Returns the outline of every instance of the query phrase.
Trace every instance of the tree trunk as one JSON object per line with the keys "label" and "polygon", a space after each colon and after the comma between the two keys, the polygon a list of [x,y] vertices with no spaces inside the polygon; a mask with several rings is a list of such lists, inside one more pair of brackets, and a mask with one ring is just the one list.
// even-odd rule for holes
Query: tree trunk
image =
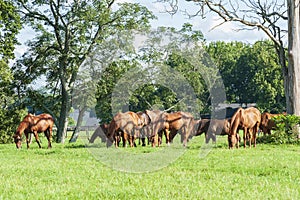
{"label": "tree trunk", "polygon": [[67,118],[69,113],[70,107],[70,96],[68,91],[66,87],[65,88],[63,83],[62,86],[62,103],[60,111],[59,124],[59,126],[57,132],[57,142],[60,143],[64,143],[66,133],[67,129],[67,125],[68,123]]}
{"label": "tree trunk", "polygon": [[289,58],[288,67],[288,71],[287,82],[288,86],[287,107],[287,113],[292,114],[296,114],[294,115],[300,116],[300,37],[300,20],[299,16],[300,9],[299,0],[287,0],[288,10],[288,48],[288,60]]}
{"label": "tree trunk", "polygon": [[82,123],[85,112],[87,109],[87,107],[83,107],[82,109],[79,109],[79,114],[78,116],[76,125],[75,130],[74,130],[72,135],[69,141],[70,143],[72,142],[76,142],[80,132],[80,127]]}

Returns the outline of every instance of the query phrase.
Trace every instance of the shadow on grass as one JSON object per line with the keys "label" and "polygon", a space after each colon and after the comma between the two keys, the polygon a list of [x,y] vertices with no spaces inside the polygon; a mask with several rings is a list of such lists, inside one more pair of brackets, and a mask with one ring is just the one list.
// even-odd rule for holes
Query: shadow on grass
{"label": "shadow on grass", "polygon": [[58,153],[54,150],[52,149],[45,149],[45,151],[34,151],[34,154],[41,155],[50,155]]}
{"label": "shadow on grass", "polygon": [[77,149],[83,148],[85,148],[88,147],[84,144],[69,144],[67,145],[63,148],[72,149],[76,149],[79,148]]}

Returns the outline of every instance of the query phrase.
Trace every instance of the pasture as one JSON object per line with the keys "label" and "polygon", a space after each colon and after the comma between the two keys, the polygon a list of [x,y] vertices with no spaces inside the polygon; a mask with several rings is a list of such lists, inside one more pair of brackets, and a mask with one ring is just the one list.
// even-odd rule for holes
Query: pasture
{"label": "pasture", "polygon": [[[42,138],[42,149],[38,149],[37,143],[31,144],[31,149],[27,150],[23,142],[23,149],[17,150],[14,144],[0,145],[0,155],[1,159],[0,172],[0,199],[234,199],[300,199],[300,146],[292,145],[276,145],[258,144],[256,148],[239,149],[229,150],[227,146],[227,137],[218,137],[217,143],[205,157],[199,156],[199,150],[205,139],[201,136],[189,142],[188,147],[180,157],[165,167],[156,171],[141,173],[131,173],[114,170],[104,164],[91,155],[91,149],[104,148],[99,144],[90,145],[87,149],[81,140],[74,144],[59,144],[53,143],[53,149],[46,149],[47,143],[46,138]],[[155,148],[138,146],[134,149],[128,148],[119,150],[137,154],[145,154],[154,152],[167,147]]]}

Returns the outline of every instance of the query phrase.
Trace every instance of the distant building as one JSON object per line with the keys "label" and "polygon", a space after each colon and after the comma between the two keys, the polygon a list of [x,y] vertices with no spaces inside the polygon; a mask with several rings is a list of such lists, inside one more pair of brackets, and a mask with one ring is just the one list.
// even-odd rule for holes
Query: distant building
{"label": "distant building", "polygon": [[[91,114],[91,112],[86,111],[84,115],[83,121],[81,125],[82,126],[93,126],[98,125],[100,120],[96,118],[96,117]],[[76,110],[70,114],[70,117],[74,119],[76,123],[78,118],[79,112],[79,110]]]}
{"label": "distant building", "polygon": [[[229,104],[225,103],[220,103],[215,109],[214,115],[213,118],[222,119],[227,118],[231,118],[234,114],[238,108],[243,107],[241,108],[255,107],[256,105],[256,103],[241,104],[237,103],[233,103]],[[202,113],[201,118],[211,118],[211,113],[209,114],[203,114]]]}

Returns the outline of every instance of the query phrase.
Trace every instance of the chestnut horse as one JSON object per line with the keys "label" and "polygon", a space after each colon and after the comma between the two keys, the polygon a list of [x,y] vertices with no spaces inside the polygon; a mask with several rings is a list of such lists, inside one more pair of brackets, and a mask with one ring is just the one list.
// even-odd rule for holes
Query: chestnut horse
{"label": "chestnut horse", "polygon": [[169,136],[167,139],[170,142],[172,142],[177,133],[180,132],[181,134],[181,144],[182,142],[185,148],[187,145],[188,138],[190,138],[190,136],[194,135],[195,130],[197,130],[200,121],[194,119],[193,115],[187,112],[183,112],[179,111],[180,112],[171,113],[167,113],[166,116],[165,129],[170,131]]}
{"label": "chestnut horse", "polygon": [[107,147],[110,147],[114,142],[116,149],[119,145],[119,139],[121,135],[123,142],[123,147],[126,147],[126,141],[128,141],[130,145],[130,147],[132,147],[136,146],[134,141],[136,138],[135,129],[141,129],[144,125],[144,123],[138,114],[134,113],[135,112],[127,111],[129,112],[122,113],[120,112],[115,115],[109,125],[107,136]]}
{"label": "chestnut horse", "polygon": [[240,108],[236,111],[231,120],[230,129],[230,133],[228,136],[229,148],[233,148],[236,144],[238,149],[239,145],[239,141],[238,134],[237,132],[239,128],[244,130],[243,138],[244,142],[244,147],[246,148],[247,139],[249,141],[249,145],[251,148],[251,144],[252,140],[255,148],[256,146],[256,134],[258,131],[261,119],[261,114],[259,110],[253,107],[251,107],[246,109]]}
{"label": "chestnut horse", "polygon": [[265,113],[262,113],[261,117],[261,121],[260,128],[264,134],[264,135],[269,134],[269,135],[271,134],[271,130],[273,130],[276,126],[276,125],[273,119],[272,118],[277,116],[286,115],[286,113],[285,112],[281,114],[272,114],[267,112],[263,112]]}
{"label": "chestnut horse", "polygon": [[41,145],[39,140],[38,133],[43,132],[47,138],[48,142],[48,148],[52,148],[51,144],[52,130],[54,122],[54,120],[51,115],[47,114],[44,113],[36,116],[31,114],[26,115],[18,127],[14,136],[13,135],[15,144],[16,142],[16,147],[19,149],[21,146],[21,138],[24,131],[24,133],[26,138],[27,148],[29,148],[29,137],[28,137],[30,133],[33,133],[37,142],[39,146],[41,149]]}

